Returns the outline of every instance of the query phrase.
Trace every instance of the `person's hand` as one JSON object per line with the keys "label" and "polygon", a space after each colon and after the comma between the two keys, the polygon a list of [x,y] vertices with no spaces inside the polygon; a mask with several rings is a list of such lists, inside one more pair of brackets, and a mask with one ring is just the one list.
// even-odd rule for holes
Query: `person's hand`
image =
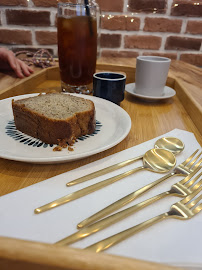
{"label": "person's hand", "polygon": [[10,69],[14,70],[15,74],[20,78],[25,78],[23,77],[28,76],[32,73],[33,73],[33,69],[30,67],[25,63],[19,59],[15,57],[14,53],[11,51],[5,48],[0,48],[0,70]]}

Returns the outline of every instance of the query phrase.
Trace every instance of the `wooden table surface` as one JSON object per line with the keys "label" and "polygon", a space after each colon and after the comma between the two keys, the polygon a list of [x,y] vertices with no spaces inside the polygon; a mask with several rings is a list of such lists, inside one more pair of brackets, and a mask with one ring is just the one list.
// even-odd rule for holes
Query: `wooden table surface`
{"label": "wooden table surface", "polygon": [[[84,159],[67,163],[47,165],[41,164],[32,164],[8,160],[0,158],[0,196],[4,195],[52,177],[113,154],[139,144],[170,131],[176,128],[189,131],[194,133],[198,141],[202,146],[202,127],[201,123],[202,107],[202,70],[192,65],[179,61],[172,61],[169,73],[169,80],[168,84],[175,85],[177,95],[170,99],[163,101],[150,103],[139,100],[132,96],[126,93],[124,101],[121,103],[121,107],[128,112],[132,121],[132,127],[128,136],[120,143],[116,146],[108,150]],[[98,70],[133,71],[127,78],[127,82],[133,82],[136,62],[134,58],[128,59],[106,59],[102,58],[98,60]],[[31,78],[17,79],[11,72],[10,74],[0,73],[0,99],[20,94],[20,93],[9,90],[13,86],[21,84],[40,73],[42,69],[36,68],[34,73]],[[29,93],[42,91],[47,88],[59,87],[59,81],[54,79],[47,82],[41,82],[37,88],[29,90]],[[24,93],[27,93],[25,88]]]}

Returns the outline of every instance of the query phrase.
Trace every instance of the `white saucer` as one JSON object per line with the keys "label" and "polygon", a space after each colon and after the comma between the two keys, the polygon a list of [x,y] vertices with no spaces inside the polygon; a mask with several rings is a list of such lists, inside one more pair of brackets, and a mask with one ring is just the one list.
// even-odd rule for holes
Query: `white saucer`
{"label": "white saucer", "polygon": [[164,94],[161,96],[148,96],[135,93],[134,88],[135,90],[135,83],[129,83],[131,84],[127,84],[125,88],[125,91],[134,96],[140,98],[144,100],[151,101],[162,100],[167,99],[173,97],[176,93],[177,92],[173,89],[167,86],[165,86],[164,90]]}

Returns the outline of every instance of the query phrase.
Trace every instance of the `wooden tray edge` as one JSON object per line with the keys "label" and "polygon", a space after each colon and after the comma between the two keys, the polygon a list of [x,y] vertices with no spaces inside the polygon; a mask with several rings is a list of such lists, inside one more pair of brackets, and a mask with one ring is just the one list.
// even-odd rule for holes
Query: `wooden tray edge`
{"label": "wooden tray edge", "polygon": [[201,122],[202,116],[202,107],[200,107],[200,106],[192,96],[188,90],[184,87],[182,85],[180,81],[180,79],[176,79],[175,82],[174,88],[176,91],[177,95],[181,102],[187,113],[190,117],[192,121],[195,125],[201,134],[202,134],[202,120]]}
{"label": "wooden tray edge", "polygon": [[65,247],[53,246],[55,245],[41,243],[9,238],[4,237],[0,237],[0,270],[10,270],[8,269],[16,270],[23,269],[36,270],[40,269],[51,270],[60,270],[64,269],[69,270],[122,270],[124,269],[131,270],[139,269],[137,270],[177,270],[178,268],[161,264],[132,259],[103,253],[97,254],[93,252]]}
{"label": "wooden tray edge", "polygon": [[47,77],[48,72],[47,69],[43,69],[36,72],[32,75],[29,77],[23,79],[19,79],[19,81],[15,83],[11,86],[4,89],[0,91],[0,99],[4,99],[9,97],[16,96],[20,95],[27,94],[27,89],[33,87],[33,81],[37,82],[38,84],[44,81]]}

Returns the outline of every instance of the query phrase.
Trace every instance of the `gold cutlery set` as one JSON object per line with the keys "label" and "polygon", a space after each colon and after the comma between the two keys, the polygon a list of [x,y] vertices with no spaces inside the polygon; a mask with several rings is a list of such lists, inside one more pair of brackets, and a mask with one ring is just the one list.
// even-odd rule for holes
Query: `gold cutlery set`
{"label": "gold cutlery set", "polygon": [[[67,183],[68,187],[94,178],[116,170],[132,163],[139,159],[143,160],[143,166],[138,167],[102,181],[62,197],[35,209],[34,212],[38,214],[74,200],[96,191],[140,170],[148,170],[157,173],[167,173],[166,175],[131,193],[82,221],[76,226],[80,229],[75,233],[55,243],[57,245],[69,245],[93,234],[127,217],[149,205],[161,199],[171,195],[175,196],[184,197],[182,200],[172,205],[169,211],[139,224],[119,233],[107,238],[88,247],[86,249],[98,252],[105,250],[129,237],[138,232],[160,221],[171,217],[181,219],[190,219],[202,210],[202,203],[199,202],[202,200],[202,165],[201,167],[202,160],[201,156],[202,152],[197,150],[182,163],[175,167],[176,163],[175,155],[183,151],[184,145],[179,139],[171,137],[166,137],[158,140],[155,144],[154,149],[149,150],[142,156],[127,160],[82,177]],[[164,192],[114,214],[112,214],[144,193],[174,175],[185,177],[171,186],[170,190]]]}

